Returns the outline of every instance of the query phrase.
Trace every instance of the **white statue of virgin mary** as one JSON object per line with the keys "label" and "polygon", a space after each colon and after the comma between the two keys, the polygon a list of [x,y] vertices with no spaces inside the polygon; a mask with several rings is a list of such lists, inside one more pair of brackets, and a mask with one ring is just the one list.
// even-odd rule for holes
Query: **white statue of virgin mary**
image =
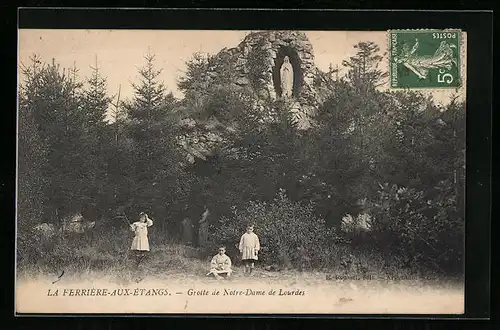
{"label": "white statue of virgin mary", "polygon": [[289,60],[289,56],[285,56],[284,61],[280,69],[280,77],[282,96],[285,97],[292,97],[293,83],[294,76],[293,72],[293,68]]}

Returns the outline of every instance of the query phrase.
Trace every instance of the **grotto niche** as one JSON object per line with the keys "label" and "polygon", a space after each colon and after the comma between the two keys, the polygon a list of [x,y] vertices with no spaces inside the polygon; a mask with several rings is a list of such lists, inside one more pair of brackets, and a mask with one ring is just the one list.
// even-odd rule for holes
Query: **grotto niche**
{"label": "grotto niche", "polygon": [[[283,90],[282,86],[288,82],[282,80],[282,76],[284,73],[283,67],[287,65],[291,67],[292,80],[291,93],[288,97],[296,98],[299,96],[302,83],[303,79],[303,75],[300,63],[300,59],[297,53],[293,48],[289,47],[281,47],[277,53],[274,66],[272,75],[273,77],[273,83],[276,94],[280,99],[287,96]],[[285,75],[286,78],[286,72]]]}

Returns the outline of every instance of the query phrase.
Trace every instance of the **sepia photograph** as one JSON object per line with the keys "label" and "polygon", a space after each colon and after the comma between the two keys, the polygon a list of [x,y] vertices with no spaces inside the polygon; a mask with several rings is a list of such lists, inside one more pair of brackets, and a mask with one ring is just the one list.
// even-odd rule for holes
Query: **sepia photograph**
{"label": "sepia photograph", "polygon": [[22,314],[72,314],[89,313],[146,314],[464,314],[466,95],[467,31],[420,29],[378,31],[228,30],[25,29],[18,29],[18,70],[15,311]]}

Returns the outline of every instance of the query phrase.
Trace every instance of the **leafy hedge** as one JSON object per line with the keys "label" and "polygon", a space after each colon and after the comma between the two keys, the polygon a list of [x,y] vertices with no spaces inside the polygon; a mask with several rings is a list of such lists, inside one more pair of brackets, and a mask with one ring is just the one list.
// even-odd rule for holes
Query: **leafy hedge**
{"label": "leafy hedge", "polygon": [[269,202],[261,201],[250,201],[245,209],[241,210],[233,209],[233,215],[229,217],[223,217],[212,228],[214,242],[231,242],[238,243],[248,224],[255,224],[254,232],[259,236],[261,247],[260,259],[266,264],[276,264],[287,267],[298,266],[306,260],[313,265],[320,264],[318,252],[326,246],[330,231],[325,225],[324,221],[314,215],[314,207],[311,203],[305,204],[291,201],[286,195],[284,190],[280,189],[273,201]]}

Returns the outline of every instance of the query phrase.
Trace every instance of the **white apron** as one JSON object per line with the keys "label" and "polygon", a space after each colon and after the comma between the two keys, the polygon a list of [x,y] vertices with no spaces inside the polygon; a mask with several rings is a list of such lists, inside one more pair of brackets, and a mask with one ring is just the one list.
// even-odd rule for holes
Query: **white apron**
{"label": "white apron", "polygon": [[131,224],[131,228],[135,235],[131,246],[131,250],[146,251],[150,250],[148,238],[148,230],[147,228],[153,225],[153,221],[149,219],[145,222],[136,222]]}
{"label": "white apron", "polygon": [[251,233],[244,233],[241,237],[239,245],[239,249],[241,253],[241,256],[242,260],[249,259],[258,260],[258,252],[260,249],[260,245],[258,236],[254,233],[253,232]]}

